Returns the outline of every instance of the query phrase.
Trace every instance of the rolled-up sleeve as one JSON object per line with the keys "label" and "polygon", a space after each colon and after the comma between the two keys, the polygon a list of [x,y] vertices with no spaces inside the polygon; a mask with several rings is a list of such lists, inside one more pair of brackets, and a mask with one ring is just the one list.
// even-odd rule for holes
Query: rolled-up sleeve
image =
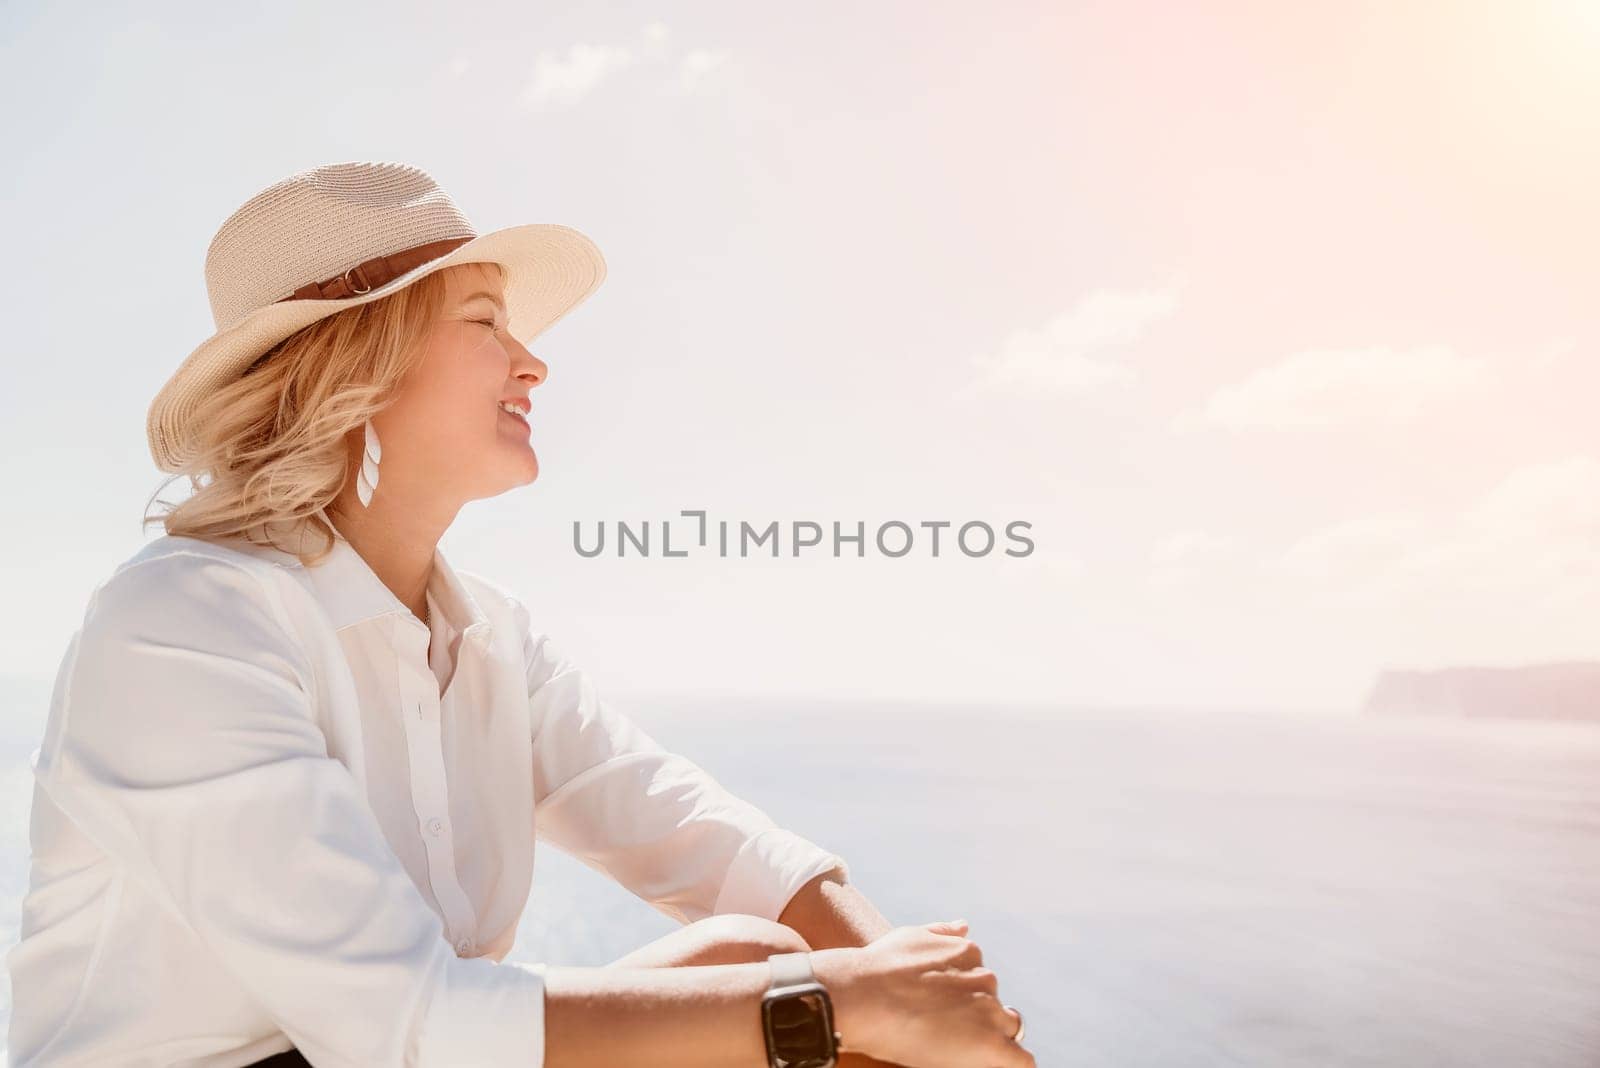
{"label": "rolled-up sleeve", "polygon": [[127,564],[98,589],[68,651],[64,713],[40,754],[39,780],[59,807],[207,945],[312,1063],[355,1066],[541,1065],[544,1053],[544,966],[457,958],[439,920],[410,880],[348,768],[330,756],[314,713],[310,662],[287,630],[272,587],[245,566],[201,554],[175,553]]}
{"label": "rolled-up sleeve", "polygon": [[609,876],[667,916],[686,924],[715,914],[746,913],[776,920],[797,891],[813,877],[831,870],[842,883],[850,877],[844,858],[777,824],[760,808],[732,794],[696,763],[667,750],[599,695],[593,681],[544,635],[531,632],[526,607],[511,599],[523,635],[534,743],[535,824],[538,836]]}

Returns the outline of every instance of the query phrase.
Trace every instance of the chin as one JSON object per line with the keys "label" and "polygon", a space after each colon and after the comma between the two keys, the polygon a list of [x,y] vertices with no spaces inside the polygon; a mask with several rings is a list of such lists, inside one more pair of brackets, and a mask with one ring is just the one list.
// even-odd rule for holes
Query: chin
{"label": "chin", "polygon": [[532,443],[525,438],[520,440],[508,441],[503,438],[497,444],[495,452],[504,457],[497,462],[510,471],[525,475],[529,480],[537,474],[539,461]]}
{"label": "chin", "polygon": [[538,474],[537,467],[514,476],[508,475],[496,479],[492,489],[487,488],[480,496],[473,499],[487,499],[503,495],[524,486],[532,484],[537,478]]}

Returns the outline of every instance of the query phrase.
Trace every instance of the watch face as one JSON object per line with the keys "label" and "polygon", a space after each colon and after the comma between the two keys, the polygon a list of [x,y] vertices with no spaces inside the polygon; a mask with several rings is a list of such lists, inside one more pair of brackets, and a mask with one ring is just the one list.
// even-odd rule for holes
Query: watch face
{"label": "watch face", "polygon": [[816,991],[804,991],[794,995],[771,999],[764,1003],[764,1021],[773,1064],[785,1068],[824,1068],[835,1064],[831,1010],[825,995]]}

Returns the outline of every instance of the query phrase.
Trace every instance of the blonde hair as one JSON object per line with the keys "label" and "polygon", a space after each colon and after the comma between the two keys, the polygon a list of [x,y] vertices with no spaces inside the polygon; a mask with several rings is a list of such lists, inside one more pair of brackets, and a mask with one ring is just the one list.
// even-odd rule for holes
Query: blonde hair
{"label": "blonde hair", "polygon": [[[428,333],[444,307],[447,273],[475,265],[461,264],[431,273],[378,300],[346,308],[304,327],[263,354],[236,380],[217,390],[195,411],[195,457],[163,485],[187,476],[194,493],[181,503],[158,501],[169,510],[143,516],[143,525],[161,521],[167,534],[209,539],[239,538],[292,553],[309,566],[321,561],[333,547],[335,534],[315,512],[333,502],[352,471],[347,437],[390,404],[400,384],[423,357]],[[309,529],[317,546],[307,550],[305,536]]]}

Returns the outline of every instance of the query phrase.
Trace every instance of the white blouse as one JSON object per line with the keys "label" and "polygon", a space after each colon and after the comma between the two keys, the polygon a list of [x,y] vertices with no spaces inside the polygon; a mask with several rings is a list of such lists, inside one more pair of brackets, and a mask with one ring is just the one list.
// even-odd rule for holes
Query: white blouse
{"label": "white blouse", "polygon": [[32,752],[31,869],[18,942],[5,956],[12,980],[11,1065],[242,1065],[295,1046],[317,1066],[540,1066],[544,1059],[544,979],[549,965],[505,962],[531,888],[536,837],[577,857],[680,923],[734,911],[776,919],[801,885],[826,870],[848,880],[845,862],[724,789],[700,766],[667,751],[598,695],[594,683],[537,630],[517,597],[435,554],[427,627],[396,598],[343,537],[319,566],[243,541],[162,536],[149,543],[96,588],[59,667],[42,745]]}

